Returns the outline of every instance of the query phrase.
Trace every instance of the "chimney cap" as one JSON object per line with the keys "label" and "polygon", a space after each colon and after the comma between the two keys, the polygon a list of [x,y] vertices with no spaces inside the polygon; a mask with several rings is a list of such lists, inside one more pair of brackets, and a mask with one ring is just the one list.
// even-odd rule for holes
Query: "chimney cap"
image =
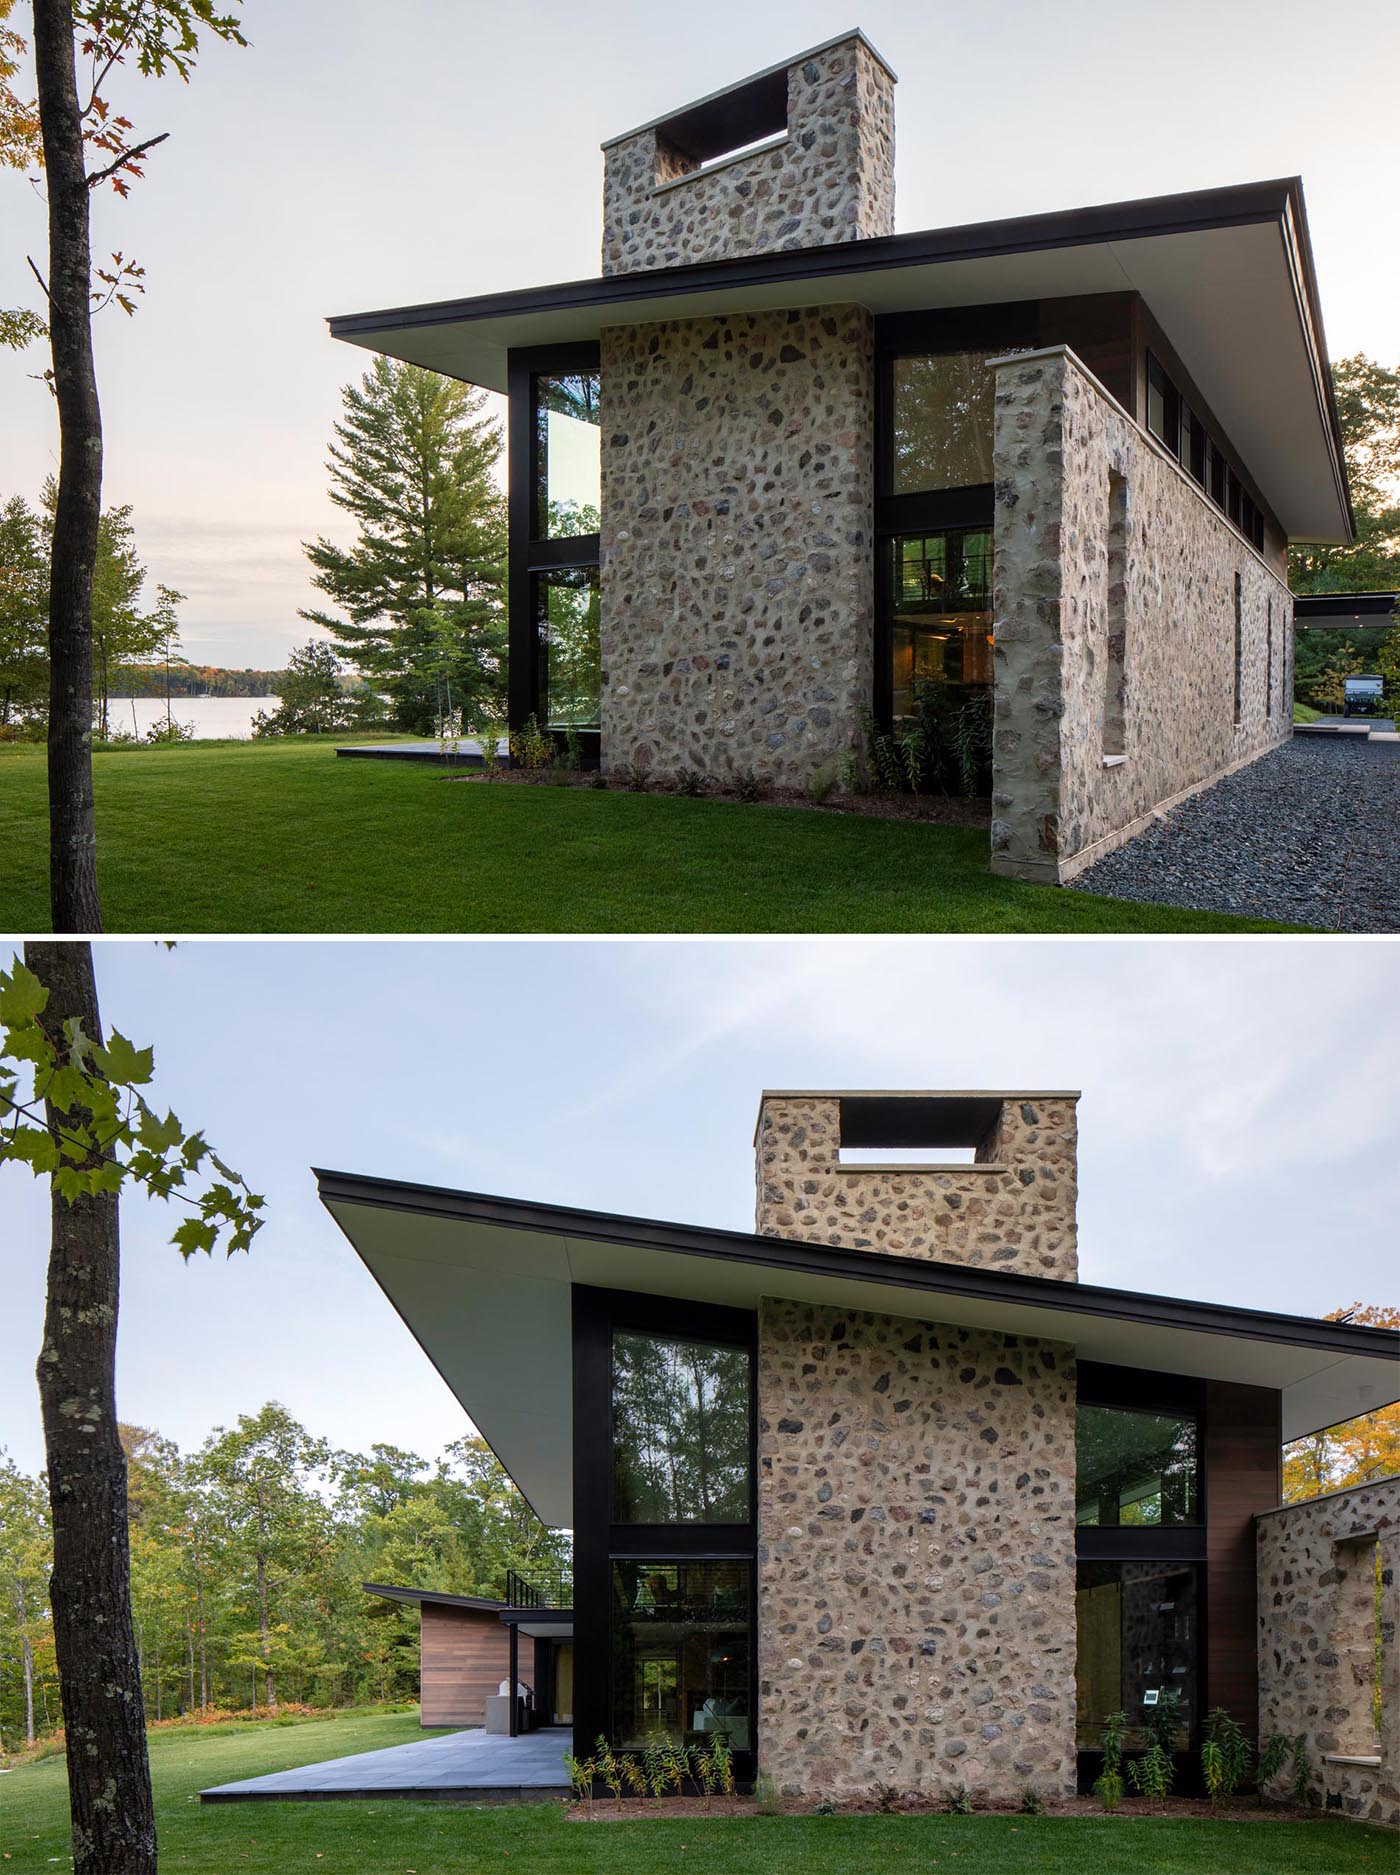
{"label": "chimney cap", "polygon": [[[888,1090],[809,1088],[805,1089],[763,1089],[753,1138],[756,1145],[764,1107],[769,1100],[794,1099],[816,1099],[869,1103],[869,1117],[883,1123],[893,1120],[896,1128],[895,1137],[877,1143],[893,1145],[917,1143],[908,1134],[909,1123],[917,1109],[941,1105],[957,1126],[964,1122],[974,1126],[985,1105],[1024,1100],[1079,1101],[1081,1090],[1017,1089],[934,1090],[898,1089]],[[959,1142],[947,1140],[937,1143],[952,1144]]]}
{"label": "chimney cap", "polygon": [[601,149],[605,151],[646,131],[670,126],[674,120],[728,116],[727,107],[741,107],[743,102],[732,95],[752,88],[760,99],[764,94],[765,82],[786,73],[793,67],[851,40],[859,41],[893,81],[897,83],[897,75],[861,29],[851,28],[698,99],[690,101],[602,142]]}

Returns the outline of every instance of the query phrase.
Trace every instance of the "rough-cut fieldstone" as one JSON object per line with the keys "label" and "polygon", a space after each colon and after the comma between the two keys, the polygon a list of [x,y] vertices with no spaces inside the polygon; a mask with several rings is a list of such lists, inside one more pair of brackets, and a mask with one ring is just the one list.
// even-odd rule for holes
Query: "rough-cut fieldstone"
{"label": "rough-cut fieldstone", "polygon": [[865,40],[854,34],[789,67],[787,132],[780,142],[705,168],[666,142],[665,128],[647,128],[604,145],[604,219],[601,271],[606,275],[892,234],[894,225],[894,76]]}
{"label": "rough-cut fieldstone", "polygon": [[1068,1346],[766,1299],[759,1325],[760,1767],[788,1792],[854,1798],[883,1784],[929,1797],[958,1782],[985,1796],[1013,1801],[1029,1783],[1048,1796],[1075,1790],[1074,1464],[1075,1362]]}
{"label": "rough-cut fieldstone", "polygon": [[874,633],[870,519],[873,495],[873,342],[870,316],[860,307],[827,307],[604,330],[601,347],[602,494],[601,561],[602,748],[605,767],[634,763],[664,775],[685,767],[721,776],[748,769],[797,786],[860,739],[860,713],[870,699]]}
{"label": "rough-cut fieldstone", "polygon": [[[1130,836],[1154,808],[1274,748],[1291,735],[1292,603],[1286,586],[1171,458],[1063,347],[1004,361],[996,370],[995,699],[992,869],[1024,878],[1062,881]],[[1239,586],[1242,683],[1238,721],[1235,708],[1236,580]],[[1121,477],[1121,502],[1114,513],[1112,477]],[[1106,767],[1104,757],[1120,746],[1123,762]],[[1121,745],[1115,739],[1115,714],[1122,714]]]}
{"label": "rough-cut fieldstone", "polygon": [[[1257,1520],[1260,1735],[1276,1731],[1305,1740],[1326,1805],[1376,1823],[1400,1824],[1400,1660],[1396,1640],[1400,1604],[1396,1574],[1400,1561],[1400,1477],[1392,1477],[1262,1514]],[[1381,1565],[1382,1727],[1378,1735],[1373,1716],[1376,1622],[1375,1577],[1377,1541]],[[1381,1757],[1376,1766],[1335,1763],[1338,1756]]]}
{"label": "rough-cut fieldstone", "polygon": [[1076,1205],[1076,1095],[1036,1093],[1005,1098],[999,1123],[978,1151],[978,1166],[888,1171],[840,1164],[840,1099],[834,1095],[765,1094],[756,1133],[756,1229],[763,1234],[1074,1280],[1077,1274]]}

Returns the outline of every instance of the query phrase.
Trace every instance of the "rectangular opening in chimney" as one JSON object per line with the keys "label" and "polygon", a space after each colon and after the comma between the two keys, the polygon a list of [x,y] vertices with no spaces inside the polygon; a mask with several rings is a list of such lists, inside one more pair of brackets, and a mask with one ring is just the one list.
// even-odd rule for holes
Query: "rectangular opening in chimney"
{"label": "rectangular opening in chimney", "polygon": [[786,68],[765,74],[692,105],[656,126],[658,186],[763,146],[786,135],[788,128],[788,93]]}
{"label": "rectangular opening in chimney", "polygon": [[873,1095],[842,1098],[839,1103],[840,1146],[838,1164],[854,1169],[864,1165],[897,1163],[911,1167],[963,1166],[993,1162],[1004,1103],[995,1097],[970,1095],[960,1096]]}

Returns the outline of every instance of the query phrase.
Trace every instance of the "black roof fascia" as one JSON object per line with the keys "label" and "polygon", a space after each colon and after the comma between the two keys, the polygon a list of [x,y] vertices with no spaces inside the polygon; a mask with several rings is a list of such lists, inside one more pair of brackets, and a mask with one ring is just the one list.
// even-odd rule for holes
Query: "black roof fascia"
{"label": "black roof fascia", "polygon": [[1255,1310],[1056,1279],[829,1246],[813,1246],[782,1238],[650,1220],[314,1168],[321,1202],[369,1205],[490,1225],[628,1245],[633,1248],[743,1263],[807,1275],[834,1276],[896,1288],[1056,1309],[1063,1312],[1304,1347],[1335,1354],[1394,1359],[1400,1356],[1400,1331]]}
{"label": "black roof fascia", "polygon": [[1378,623],[1385,623],[1389,615],[1400,603],[1400,592],[1374,591],[1293,594],[1295,618],[1319,618],[1352,616],[1358,613],[1375,613]]}
{"label": "black roof fascia", "polygon": [[504,1605],[500,1611],[499,1620],[509,1626],[517,1626],[537,1622],[548,1624],[564,1620],[573,1620],[575,1610],[571,1607],[541,1607],[518,1605]]}
{"label": "black roof fascia", "polygon": [[403,1586],[366,1582],[361,1585],[364,1592],[385,1598],[408,1603],[415,1602],[442,1605],[489,1613],[498,1613],[509,1605],[500,1599],[460,1595],[443,1591],[435,1591]]}
{"label": "black roof fascia", "polygon": [[1295,179],[1283,179],[932,230],[590,278],[469,298],[335,316],[327,320],[333,338],[521,313],[552,311],[740,286],[761,285],[839,274],[857,275],[889,268],[979,258],[1271,221],[1282,223],[1290,204],[1301,214],[1301,196]]}

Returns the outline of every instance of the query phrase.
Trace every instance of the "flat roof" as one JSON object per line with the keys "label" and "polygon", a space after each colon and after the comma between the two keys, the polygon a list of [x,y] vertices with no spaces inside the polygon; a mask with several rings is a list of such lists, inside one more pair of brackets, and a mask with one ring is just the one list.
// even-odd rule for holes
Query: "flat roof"
{"label": "flat roof", "polygon": [[319,1196],[421,1347],[543,1522],[559,1527],[572,1525],[572,1286],[578,1284],[754,1309],[767,1297],[1071,1343],[1085,1360],[1274,1388],[1281,1393],[1283,1436],[1290,1440],[1400,1400],[1400,1332],[975,1267],[619,1215],[317,1169]]}
{"label": "flat roof", "polygon": [[1294,595],[1295,624],[1339,628],[1352,625],[1381,626],[1387,624],[1400,606],[1400,592],[1372,591],[1362,592]]}
{"label": "flat roof", "polygon": [[497,1616],[509,1605],[500,1599],[471,1596],[405,1586],[366,1582],[361,1585],[365,1593],[406,1603],[429,1603]]}
{"label": "flat roof", "polygon": [[1291,539],[1349,542],[1353,525],[1300,178],[1295,177],[1037,215],[635,272],[331,317],[331,336],[498,392],[507,390],[508,355],[513,349],[593,341],[608,327],[855,302],[878,315],[1134,290],[1146,302]]}

